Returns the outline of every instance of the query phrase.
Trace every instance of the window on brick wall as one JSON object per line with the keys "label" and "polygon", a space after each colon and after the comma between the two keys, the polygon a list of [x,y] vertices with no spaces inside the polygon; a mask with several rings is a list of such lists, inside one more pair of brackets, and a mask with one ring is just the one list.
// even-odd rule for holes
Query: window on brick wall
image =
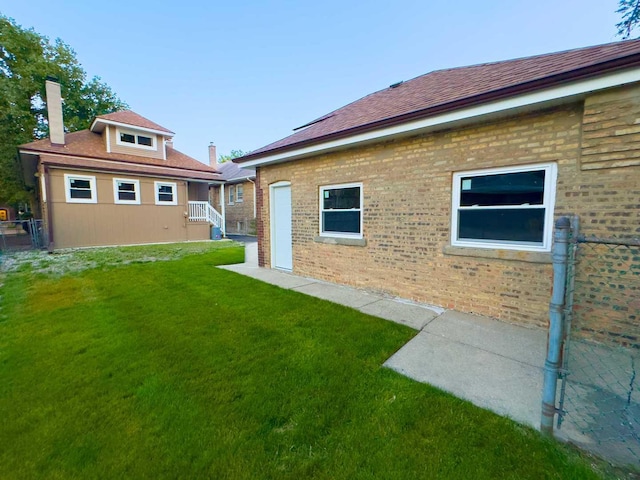
{"label": "window on brick wall", "polygon": [[557,171],[556,164],[544,164],[492,169],[455,173],[453,177],[452,222],[452,245],[482,248],[496,248],[537,251],[549,251],[551,246],[552,230]]}
{"label": "window on brick wall", "polygon": [[361,182],[353,184],[347,184],[326,186],[320,187],[320,235],[325,236],[354,238],[362,238],[362,213],[363,195]]}
{"label": "window on brick wall", "polygon": [[242,203],[243,201],[243,186],[242,184],[238,184],[236,187],[236,202],[238,203]]}
{"label": "window on brick wall", "polygon": [[234,185],[230,185],[228,189],[228,203],[229,205],[233,205],[235,202],[235,187]]}

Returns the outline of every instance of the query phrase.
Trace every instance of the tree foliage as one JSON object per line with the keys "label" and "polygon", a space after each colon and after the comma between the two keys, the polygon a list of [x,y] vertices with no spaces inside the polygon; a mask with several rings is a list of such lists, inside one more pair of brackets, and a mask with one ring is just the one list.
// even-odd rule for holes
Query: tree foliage
{"label": "tree foliage", "polygon": [[616,34],[624,39],[628,39],[631,35],[632,31],[640,24],[640,0],[620,0],[617,11],[615,12],[621,14],[621,21],[616,26],[618,30]]}
{"label": "tree foliage", "polygon": [[24,189],[17,157],[17,145],[48,136],[45,96],[45,81],[48,76],[56,77],[61,84],[65,128],[68,132],[88,128],[94,116],[128,108],[98,76],[87,80],[86,73],[77,59],[75,51],[60,39],[51,42],[47,37],[39,34],[32,29],[25,29],[11,19],[0,14],[0,202],[11,203],[28,200],[29,194]]}
{"label": "tree foliage", "polygon": [[251,152],[246,152],[240,149],[232,149],[230,153],[225,155],[221,155],[219,156],[218,163],[224,163],[233,159],[241,157]]}

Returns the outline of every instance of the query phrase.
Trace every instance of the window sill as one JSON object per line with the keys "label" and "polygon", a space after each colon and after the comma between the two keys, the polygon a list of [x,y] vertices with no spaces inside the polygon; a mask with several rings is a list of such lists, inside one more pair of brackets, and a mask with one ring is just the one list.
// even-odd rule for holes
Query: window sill
{"label": "window sill", "polygon": [[533,263],[552,264],[551,252],[539,252],[521,251],[501,249],[490,249],[466,247],[461,247],[448,245],[443,247],[443,254],[448,255],[471,257],[486,258]]}
{"label": "window sill", "polygon": [[335,245],[360,246],[366,246],[366,239],[352,238],[326,237],[327,236],[318,236],[314,238],[314,242]]}

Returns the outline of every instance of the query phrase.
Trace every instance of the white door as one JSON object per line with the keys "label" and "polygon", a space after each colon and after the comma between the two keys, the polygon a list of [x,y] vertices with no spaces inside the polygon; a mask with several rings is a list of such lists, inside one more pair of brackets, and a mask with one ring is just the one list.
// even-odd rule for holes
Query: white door
{"label": "white door", "polygon": [[290,183],[286,182],[271,185],[271,215],[272,267],[292,271],[292,218],[291,195],[291,188]]}

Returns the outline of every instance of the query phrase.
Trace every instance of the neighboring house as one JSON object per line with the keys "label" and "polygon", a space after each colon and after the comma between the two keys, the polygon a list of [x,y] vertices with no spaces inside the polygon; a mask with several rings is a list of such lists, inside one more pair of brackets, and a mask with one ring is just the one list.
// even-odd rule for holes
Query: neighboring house
{"label": "neighboring house", "polygon": [[17,215],[16,211],[14,207],[9,205],[0,204],[0,221],[11,221],[16,220],[17,216]]}
{"label": "neighboring house", "polygon": [[523,324],[542,325],[547,323],[552,274],[550,251],[554,218],[574,213],[581,217],[583,234],[638,235],[640,228],[640,39],[526,58],[437,71],[394,85],[365,97],[298,128],[294,134],[233,161],[256,169],[259,253],[259,265],[291,271],[297,274],[370,289],[466,312],[473,312]]}
{"label": "neighboring house", "polygon": [[50,138],[19,146],[19,151],[27,184],[35,189],[39,211],[33,213],[45,221],[50,249],[74,247],[172,242],[210,239],[212,225],[220,226],[222,218],[208,202],[209,185],[222,181],[216,170],[172,148],[173,132],[131,111],[122,111],[96,117],[89,129],[65,134],[61,110],[60,85],[47,80],[46,88]]}
{"label": "neighboring house", "polygon": [[211,202],[219,211],[224,213],[226,220],[226,234],[256,235],[256,229],[255,225],[256,213],[255,176],[255,168],[243,168],[232,162],[225,162],[216,166],[224,181],[224,184],[212,186],[211,191]]}

